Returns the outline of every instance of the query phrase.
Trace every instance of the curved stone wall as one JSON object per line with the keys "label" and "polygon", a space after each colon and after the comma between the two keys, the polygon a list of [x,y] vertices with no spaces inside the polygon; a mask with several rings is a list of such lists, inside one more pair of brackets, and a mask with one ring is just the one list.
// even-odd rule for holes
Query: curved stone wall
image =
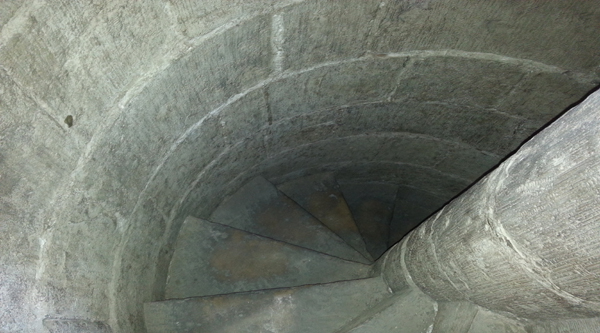
{"label": "curved stone wall", "polygon": [[116,0],[105,3],[10,1],[0,9],[0,81],[2,113],[0,117],[1,246],[0,329],[10,331],[43,331],[55,326],[94,323],[117,332],[142,331],[141,306],[144,301],[161,299],[172,243],[185,216],[206,217],[223,198],[260,173],[276,183],[324,170],[333,170],[341,182],[370,181],[390,182],[416,191],[415,195],[449,200],[490,168],[545,123],[600,83],[597,34],[593,23],[600,19],[599,3],[473,1],[265,1],[180,1],[133,2]]}

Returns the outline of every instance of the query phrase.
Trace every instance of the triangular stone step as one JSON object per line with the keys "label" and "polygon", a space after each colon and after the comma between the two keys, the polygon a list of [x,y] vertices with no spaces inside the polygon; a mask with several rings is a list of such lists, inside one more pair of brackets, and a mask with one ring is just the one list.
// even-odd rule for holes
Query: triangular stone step
{"label": "triangular stone step", "polygon": [[391,296],[386,285],[381,278],[364,279],[327,284],[251,292],[148,303],[144,305],[147,333],[182,332],[241,333],[273,332],[282,333],[332,333],[349,322],[361,313]]}
{"label": "triangular stone step", "polygon": [[[492,333],[526,333],[531,331],[526,329],[524,324],[496,313],[490,311],[480,307],[478,307],[478,311],[469,329],[466,333],[477,333],[481,332]],[[559,331],[562,332],[585,332],[583,331]],[[597,330],[592,332],[598,332]]]}
{"label": "triangular stone step", "polygon": [[180,298],[231,293],[236,292],[314,284],[371,277],[371,266],[344,260],[321,253],[226,226],[204,220],[188,217],[181,227],[169,269],[169,276],[166,287],[166,298]]}
{"label": "triangular stone step", "polygon": [[370,262],[310,214],[292,200],[279,191],[275,186],[262,177],[256,177],[227,199],[212,213],[210,220],[216,222],[285,242],[317,251],[348,260],[365,263]]}
{"label": "triangular stone step", "polygon": [[341,191],[332,173],[324,173],[304,177],[278,185],[277,188],[314,216],[348,244],[369,260],[373,259],[367,249]]}
{"label": "triangular stone step", "polygon": [[414,333],[431,332],[436,315],[437,303],[419,290],[413,289],[408,289],[402,293],[394,296],[394,298],[386,302],[389,306],[374,314],[352,328],[339,330],[335,333]]}
{"label": "triangular stone step", "polygon": [[431,333],[444,333],[448,332],[463,333],[468,333],[478,312],[478,307],[472,303],[467,301],[461,302],[438,302],[438,312],[436,316],[434,325]]}
{"label": "triangular stone step", "polygon": [[396,195],[398,187],[395,185],[384,183],[341,183],[340,186],[345,199],[353,215],[354,220],[365,242],[367,249],[373,258],[379,258],[388,248],[390,222],[393,214]]}
{"label": "triangular stone step", "polygon": [[[521,323],[498,314],[493,313],[470,302],[466,301],[458,302],[442,302],[438,303],[438,311],[431,333],[444,333],[448,332],[463,333],[477,333],[481,332],[498,333],[526,333],[525,327]],[[576,332],[574,331],[563,331],[566,332]]]}
{"label": "triangular stone step", "polygon": [[426,218],[441,208],[448,198],[444,199],[436,196],[430,193],[413,188],[401,187],[398,190],[392,220],[390,224],[390,236],[388,246],[390,247],[398,242],[407,234],[416,227]]}

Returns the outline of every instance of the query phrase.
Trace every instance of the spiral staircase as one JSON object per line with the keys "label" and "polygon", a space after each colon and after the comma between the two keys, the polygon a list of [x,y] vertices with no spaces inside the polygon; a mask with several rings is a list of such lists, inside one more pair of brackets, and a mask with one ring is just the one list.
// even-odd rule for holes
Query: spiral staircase
{"label": "spiral staircase", "polygon": [[166,290],[166,300],[146,303],[144,307],[147,332],[298,333],[457,332],[526,332],[519,325],[510,320],[469,303],[437,303],[415,287],[394,294],[379,273],[379,259],[388,248],[431,213],[420,207],[418,198],[409,198],[389,184],[338,184],[333,174],[325,173],[305,177],[275,186],[262,177],[255,178],[221,203],[208,220],[188,217],[181,228],[170,267]]}

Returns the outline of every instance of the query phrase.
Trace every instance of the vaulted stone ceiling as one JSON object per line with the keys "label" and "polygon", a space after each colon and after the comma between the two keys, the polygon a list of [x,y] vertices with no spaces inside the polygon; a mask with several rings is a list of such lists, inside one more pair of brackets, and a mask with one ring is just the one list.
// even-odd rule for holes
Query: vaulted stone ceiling
{"label": "vaulted stone ceiling", "polygon": [[323,171],[334,171],[339,182],[378,182],[395,184],[432,211],[467,187],[549,121],[600,84],[600,1],[367,1],[361,0],[327,1],[24,1],[0,3],[0,281],[0,330],[10,332],[51,330],[52,318],[75,318],[126,332],[142,330],[141,306],[144,301],[161,298],[173,241],[185,216],[207,217],[222,199],[258,174],[276,183]]}

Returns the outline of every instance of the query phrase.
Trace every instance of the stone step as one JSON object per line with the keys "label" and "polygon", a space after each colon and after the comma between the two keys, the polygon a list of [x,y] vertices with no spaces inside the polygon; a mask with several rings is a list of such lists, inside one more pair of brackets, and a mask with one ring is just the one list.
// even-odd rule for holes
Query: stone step
{"label": "stone step", "polygon": [[367,251],[366,246],[340,189],[332,173],[322,173],[300,178],[278,185],[277,188],[314,216],[348,244],[363,255],[366,259],[373,260],[369,252]]}
{"label": "stone step", "polygon": [[346,201],[352,213],[353,217],[366,245],[367,249],[373,258],[377,259],[388,249],[390,221],[393,215],[396,194],[398,187],[395,185],[383,183],[340,183],[340,187]]}
{"label": "stone step", "polygon": [[382,303],[383,306],[375,307],[358,318],[349,326],[335,332],[337,333],[416,333],[431,332],[436,315],[437,309],[437,303],[419,290],[415,289],[407,289]]}
{"label": "stone step", "polygon": [[447,332],[464,333],[468,333],[473,323],[473,321],[478,312],[478,308],[475,304],[465,301],[460,302],[438,302],[438,312],[436,316],[434,325],[431,333],[443,333]]}
{"label": "stone step", "polygon": [[493,313],[470,302],[466,301],[458,302],[438,302],[438,310],[431,333],[444,333],[448,332],[463,333],[477,333],[481,332],[498,333],[525,333],[526,331],[523,324],[498,314]]}
{"label": "stone step", "polygon": [[211,215],[210,220],[219,223],[295,245],[303,247],[344,259],[364,263],[371,262],[347,244],[338,236],[292,200],[279,191],[275,186],[262,177],[256,177],[241,188],[231,196],[222,202]]}
{"label": "stone step", "polygon": [[391,296],[386,284],[380,277],[327,284],[222,295],[155,302],[144,304],[147,333],[182,332],[256,333],[259,332],[296,333],[331,333],[350,322],[364,311],[375,306]]}
{"label": "stone step", "polygon": [[167,299],[222,294],[237,292],[324,283],[372,277],[371,266],[341,259],[318,252],[261,236],[227,226],[191,217],[187,217],[181,228],[169,269],[169,275],[165,291]]}

